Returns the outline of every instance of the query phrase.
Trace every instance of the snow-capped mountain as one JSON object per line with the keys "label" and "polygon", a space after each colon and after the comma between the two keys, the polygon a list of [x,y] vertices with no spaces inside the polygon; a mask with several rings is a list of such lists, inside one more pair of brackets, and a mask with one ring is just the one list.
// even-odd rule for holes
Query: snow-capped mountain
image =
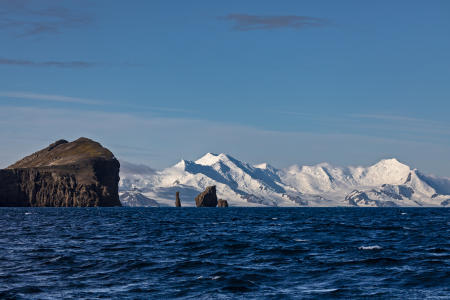
{"label": "snow-capped mountain", "polygon": [[132,195],[139,198],[141,204],[145,202],[145,197],[162,205],[174,206],[175,192],[179,190],[183,206],[194,206],[194,197],[210,185],[216,185],[219,198],[226,199],[231,206],[443,206],[450,205],[450,179],[427,176],[395,159],[386,159],[368,167],[337,167],[324,163],[313,166],[301,166],[295,165],[285,169],[277,169],[266,163],[255,165],[251,165],[224,154],[207,153],[196,161],[183,160],[169,168],[159,171],[141,165],[137,166],[127,163],[121,171],[120,189],[122,198]]}
{"label": "snow-capped mountain", "polygon": [[121,192],[120,195],[120,200],[122,204],[122,205],[126,206],[135,207],[158,207],[160,206],[158,202],[145,196],[138,190],[132,190],[130,191]]}

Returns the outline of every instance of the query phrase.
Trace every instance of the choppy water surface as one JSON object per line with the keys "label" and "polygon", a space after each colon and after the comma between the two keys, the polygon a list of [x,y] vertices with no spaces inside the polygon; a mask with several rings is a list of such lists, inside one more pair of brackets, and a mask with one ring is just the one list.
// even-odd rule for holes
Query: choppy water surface
{"label": "choppy water surface", "polygon": [[349,298],[450,299],[450,218],[448,209],[379,208],[373,209],[343,208],[241,208],[214,209],[177,208],[101,208],[95,209],[57,208],[2,208],[0,212],[0,299],[94,298],[143,299],[185,298],[190,299],[298,299]]}

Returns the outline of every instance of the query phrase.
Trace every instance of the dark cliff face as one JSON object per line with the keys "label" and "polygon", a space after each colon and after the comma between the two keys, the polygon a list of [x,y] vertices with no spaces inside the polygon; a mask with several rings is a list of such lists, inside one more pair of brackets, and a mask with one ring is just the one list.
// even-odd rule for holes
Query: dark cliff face
{"label": "dark cliff face", "polygon": [[82,138],[70,143],[64,140],[57,141],[46,148],[22,159],[6,169],[0,170],[0,206],[33,206],[66,207],[117,206],[121,206],[118,194],[119,170],[120,164],[111,152],[98,143],[86,138]]}

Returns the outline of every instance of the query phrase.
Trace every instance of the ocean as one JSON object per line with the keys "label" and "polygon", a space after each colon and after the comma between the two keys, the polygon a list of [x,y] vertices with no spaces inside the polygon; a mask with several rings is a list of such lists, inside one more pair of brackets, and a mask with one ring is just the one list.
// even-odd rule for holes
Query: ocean
{"label": "ocean", "polygon": [[0,299],[241,299],[450,299],[450,209],[441,208],[229,208],[0,208]]}

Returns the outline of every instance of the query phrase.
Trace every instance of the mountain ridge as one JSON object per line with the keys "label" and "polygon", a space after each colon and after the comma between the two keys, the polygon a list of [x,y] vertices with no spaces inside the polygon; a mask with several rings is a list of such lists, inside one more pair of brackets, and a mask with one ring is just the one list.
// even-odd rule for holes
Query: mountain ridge
{"label": "mountain ridge", "polygon": [[443,206],[450,197],[450,179],[423,174],[394,158],[383,159],[368,167],[357,166],[337,167],[325,162],[310,166],[293,165],[283,169],[278,169],[266,163],[252,165],[225,154],[207,153],[195,161],[182,160],[170,167],[146,175],[121,172],[120,191],[137,190],[147,197],[155,200],[162,205],[173,205],[175,192],[180,191],[186,206],[193,205],[192,199],[207,186],[216,185],[219,197],[227,199],[231,206]]}

